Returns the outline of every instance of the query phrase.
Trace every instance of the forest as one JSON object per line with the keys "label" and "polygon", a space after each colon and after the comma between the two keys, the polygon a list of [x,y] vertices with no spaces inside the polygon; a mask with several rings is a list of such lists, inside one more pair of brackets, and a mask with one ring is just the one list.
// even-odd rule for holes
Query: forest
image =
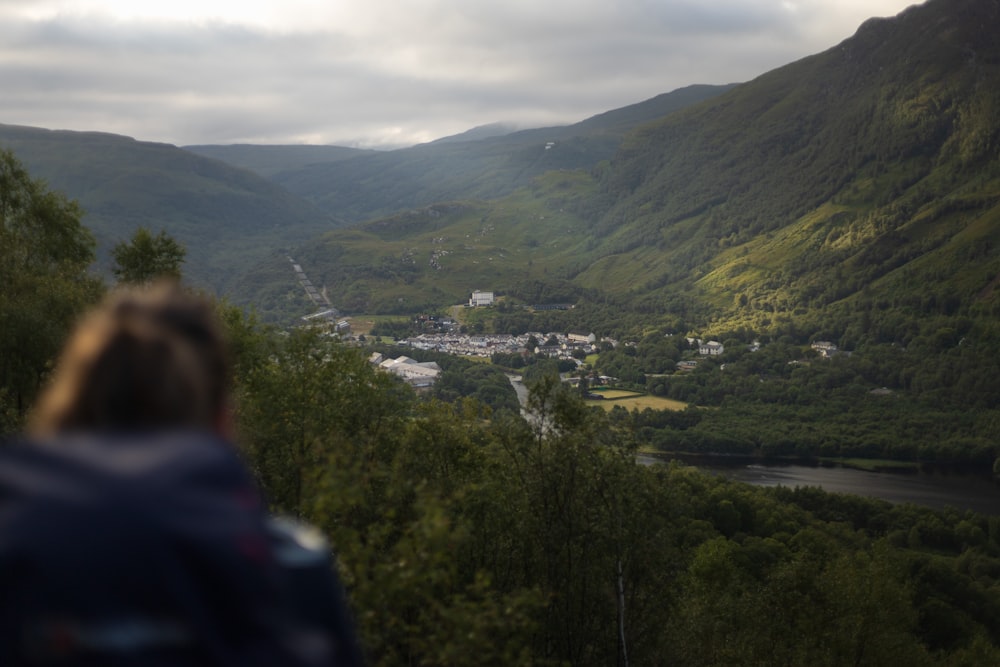
{"label": "forest", "polygon": [[636,430],[591,407],[553,375],[542,375],[532,387],[529,408],[540,418],[529,422],[511,410],[492,410],[476,399],[421,396],[369,365],[361,352],[303,330],[278,338],[234,309],[224,311],[239,356],[236,382],[242,446],[276,510],[309,519],[331,537],[372,664],[775,665],[984,665],[1000,660],[1000,518],[829,494],[813,488],[754,488],[677,464],[645,466],[636,462]]}

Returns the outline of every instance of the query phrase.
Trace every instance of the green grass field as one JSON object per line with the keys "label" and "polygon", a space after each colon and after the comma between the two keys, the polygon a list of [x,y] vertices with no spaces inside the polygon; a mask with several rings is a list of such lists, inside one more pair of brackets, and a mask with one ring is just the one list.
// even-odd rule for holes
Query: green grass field
{"label": "green grass field", "polygon": [[615,406],[621,406],[630,411],[634,409],[641,410],[648,408],[655,410],[673,410],[678,411],[686,409],[688,405],[682,402],[670,399],[620,390],[601,391],[606,398],[602,400],[587,400],[586,403],[591,406],[599,406],[609,411]]}

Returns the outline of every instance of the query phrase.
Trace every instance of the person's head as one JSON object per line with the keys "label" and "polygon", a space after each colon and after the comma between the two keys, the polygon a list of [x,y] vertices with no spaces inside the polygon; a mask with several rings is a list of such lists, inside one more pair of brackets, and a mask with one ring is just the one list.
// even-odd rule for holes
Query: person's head
{"label": "person's head", "polygon": [[71,431],[123,431],[181,429],[222,431],[227,408],[228,356],[221,328],[210,302],[186,292],[174,283],[162,283],[151,287],[117,292],[81,323],[65,349],[52,382],[39,401],[30,429],[40,435]]}

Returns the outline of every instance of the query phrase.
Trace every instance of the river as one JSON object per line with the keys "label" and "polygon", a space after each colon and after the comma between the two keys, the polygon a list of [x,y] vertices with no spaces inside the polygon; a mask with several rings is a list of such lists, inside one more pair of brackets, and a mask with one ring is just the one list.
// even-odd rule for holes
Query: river
{"label": "river", "polygon": [[[851,494],[882,499],[895,503],[908,503],[938,509],[948,506],[990,515],[1000,515],[1000,481],[990,475],[950,471],[944,468],[935,469],[927,466],[917,469],[896,470],[889,472],[872,472],[833,464],[813,465],[777,463],[773,462],[763,463],[756,459],[741,457],[707,456],[676,457],[705,471],[757,486],[818,487],[830,492]],[[531,419],[525,408],[528,393],[519,376],[508,376],[522,406],[522,413],[526,418]],[[640,454],[639,461],[647,464],[662,463],[666,459]]]}
{"label": "river", "polygon": [[[920,469],[873,472],[832,464],[814,465],[776,463],[772,462],[762,463],[753,459],[722,457],[683,457],[684,462],[706,471],[757,486],[808,486],[819,487],[829,492],[844,493],[883,499],[895,503],[911,503],[936,509],[951,506],[961,510],[970,510],[985,514],[1000,515],[1000,483],[990,475],[934,469],[926,466]],[[643,455],[640,460],[645,463],[655,463],[663,460]]]}

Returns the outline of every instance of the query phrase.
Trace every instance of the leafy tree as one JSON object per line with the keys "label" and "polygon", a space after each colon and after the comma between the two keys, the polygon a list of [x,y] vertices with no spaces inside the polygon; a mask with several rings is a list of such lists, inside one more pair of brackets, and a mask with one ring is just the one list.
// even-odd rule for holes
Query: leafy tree
{"label": "leafy tree", "polygon": [[[708,410],[636,413],[636,417],[590,409],[552,372],[532,383],[527,420],[513,410],[490,414],[475,399],[426,400],[368,364],[363,354],[305,330],[275,336],[233,309],[222,311],[235,345],[241,435],[249,458],[274,506],[312,521],[326,532],[334,546],[372,665],[631,664],[756,665],[995,664],[1000,640],[1000,520],[952,510],[940,512],[806,489],[757,489],[681,466],[644,466],[636,463],[634,434],[655,427],[684,436],[712,421]],[[702,436],[733,440],[740,435],[723,430]]]}
{"label": "leafy tree", "polygon": [[44,378],[47,370],[78,314],[98,298],[102,290],[100,281],[87,273],[94,258],[95,242],[90,232],[80,223],[81,209],[60,193],[49,191],[43,181],[32,179],[11,151],[0,149],[0,434],[18,429]]}
{"label": "leafy tree", "polygon": [[358,350],[338,345],[315,330],[299,329],[286,336],[272,338],[270,353],[246,369],[238,387],[240,430],[251,463],[268,493],[272,504],[284,511],[301,516],[315,494],[310,490],[315,474],[334,451],[349,444],[352,452],[362,458],[376,455],[380,448],[389,447],[407,410],[403,401],[410,389],[388,374],[376,372]]}
{"label": "leafy tree", "polygon": [[178,279],[181,275],[181,266],[185,259],[186,249],[163,230],[154,236],[146,227],[139,227],[129,241],[121,241],[112,248],[111,253],[114,263],[112,270],[115,277],[120,283],[135,284],[144,284],[163,277]]}

